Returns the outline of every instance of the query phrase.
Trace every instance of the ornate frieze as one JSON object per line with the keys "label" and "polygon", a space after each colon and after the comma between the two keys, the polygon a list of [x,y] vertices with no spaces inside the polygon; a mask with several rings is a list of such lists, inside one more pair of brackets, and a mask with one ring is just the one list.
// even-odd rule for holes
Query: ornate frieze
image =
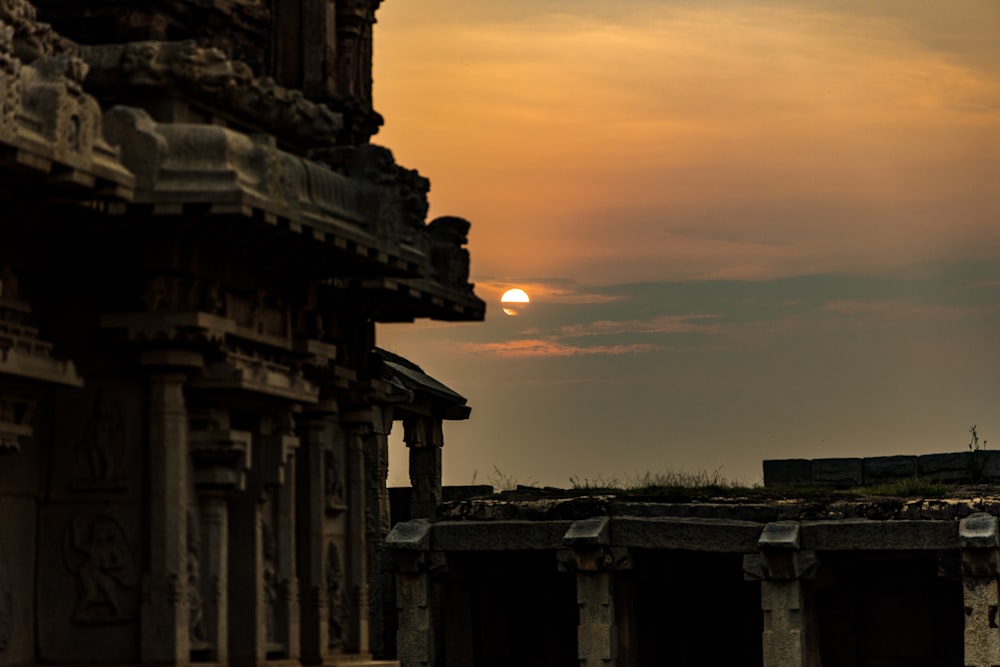
{"label": "ornate frieze", "polygon": [[31,325],[31,308],[29,303],[21,298],[19,292],[19,282],[16,274],[10,266],[1,266],[0,271],[0,374],[21,378],[71,386],[82,386],[82,380],[77,374],[72,361],[57,359],[53,354],[51,344],[40,338],[38,329]]}
{"label": "ornate frieze", "polygon": [[342,126],[342,116],[327,106],[306,99],[301,91],[280,86],[272,79],[257,77],[246,63],[229,59],[221,49],[200,47],[194,41],[176,42],[143,41],[121,44],[81,47],[82,56],[92,68],[87,87],[96,94],[133,93],[137,90],[155,90],[182,95],[186,99],[196,101],[221,114],[236,119],[246,128],[264,128],[284,142],[309,147],[335,144],[337,135]]}
{"label": "ornate frieze", "polygon": [[[67,53],[48,55],[52,50],[39,35],[30,32],[31,22],[10,9],[17,4],[6,0],[5,11],[0,11],[0,154],[10,155],[4,162],[14,172],[41,172],[47,175],[49,184],[77,190],[79,199],[85,201],[100,199],[127,199],[131,196],[132,176],[118,161],[118,153],[104,141],[101,120],[101,111],[96,100],[83,92],[82,83],[87,73],[87,66],[81,59]],[[27,49],[34,56],[29,64],[16,56]],[[16,25],[5,20],[20,20],[21,33]],[[25,47],[25,39],[35,46]]]}

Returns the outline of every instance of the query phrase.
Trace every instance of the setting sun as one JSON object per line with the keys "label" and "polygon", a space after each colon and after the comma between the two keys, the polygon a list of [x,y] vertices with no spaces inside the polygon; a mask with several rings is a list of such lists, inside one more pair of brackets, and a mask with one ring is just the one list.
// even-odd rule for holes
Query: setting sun
{"label": "setting sun", "polygon": [[530,301],[529,297],[525,291],[518,288],[514,288],[506,291],[501,298],[501,303],[529,303]]}
{"label": "setting sun", "polygon": [[502,309],[505,314],[512,317],[519,315],[521,311],[530,301],[529,297],[524,290],[517,288],[506,290],[501,298]]}

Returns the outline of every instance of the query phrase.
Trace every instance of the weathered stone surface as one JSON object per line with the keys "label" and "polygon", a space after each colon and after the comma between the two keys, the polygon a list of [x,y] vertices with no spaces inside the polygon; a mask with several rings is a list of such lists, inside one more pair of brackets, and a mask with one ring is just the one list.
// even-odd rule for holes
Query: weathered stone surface
{"label": "weathered stone surface", "polygon": [[485,522],[454,522],[447,521],[434,524],[432,535],[432,549],[439,551],[505,551],[528,550],[555,550],[562,547],[564,537],[571,524],[569,521],[507,521]]}
{"label": "weathered stone surface", "polygon": [[878,484],[916,477],[918,472],[918,456],[895,456],[871,457],[863,459],[863,484]]}
{"label": "weathered stone surface", "polygon": [[607,517],[597,517],[599,518],[584,519],[573,522],[564,537],[564,544],[568,547],[604,545],[608,544],[610,535],[609,526],[611,520]]}
{"label": "weathered stone surface", "polygon": [[769,523],[764,527],[757,544],[763,549],[798,549],[800,546],[799,530],[800,524],[794,521],[782,521]]}
{"label": "weathered stone surface", "polygon": [[616,517],[611,524],[611,544],[641,548],[693,550],[697,551],[747,553],[755,551],[763,526],[750,522],[715,520],[709,519]]}
{"label": "weathered stone surface", "polygon": [[776,486],[800,484],[810,484],[812,479],[811,462],[806,459],[788,459],[784,460],[764,460],[763,465],[764,486]]}
{"label": "weathered stone surface", "polygon": [[386,549],[426,551],[430,549],[431,543],[431,532],[432,524],[426,519],[415,519],[407,522],[397,523],[388,534],[385,544]]}
{"label": "weathered stone surface", "polygon": [[830,458],[826,459],[812,459],[811,464],[811,478],[813,483],[841,487],[858,486],[862,484],[862,460],[858,458]]}
{"label": "weathered stone surface", "polygon": [[972,464],[971,452],[961,452],[959,453],[948,453],[923,455],[918,458],[919,477],[929,480],[945,482],[971,480]]}
{"label": "weathered stone surface", "polygon": [[996,516],[984,513],[977,513],[965,518],[960,521],[959,528],[960,547],[964,548],[993,549],[1000,547],[1000,534],[998,534],[998,520]]}
{"label": "weathered stone surface", "polygon": [[802,521],[800,528],[800,543],[802,548],[816,551],[921,550],[954,549],[958,547],[958,524],[953,521],[878,521],[858,519],[852,520],[818,521]]}

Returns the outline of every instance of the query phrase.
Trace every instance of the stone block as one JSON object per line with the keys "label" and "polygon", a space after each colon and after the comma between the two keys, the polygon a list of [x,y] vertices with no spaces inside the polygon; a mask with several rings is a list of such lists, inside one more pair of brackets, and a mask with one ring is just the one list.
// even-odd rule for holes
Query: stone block
{"label": "stone block", "polygon": [[715,520],[709,519],[614,517],[611,523],[611,544],[639,548],[687,550],[709,552],[748,553],[756,551],[763,526],[752,522]]}
{"label": "stone block", "polygon": [[782,460],[763,460],[763,467],[764,486],[780,486],[801,484],[805,485],[811,483],[811,461],[806,459],[786,459]]}
{"label": "stone block", "polygon": [[971,481],[972,461],[972,452],[958,452],[924,455],[919,457],[918,464],[919,477],[930,481],[953,482]]}
{"label": "stone block", "polygon": [[800,541],[802,549],[820,551],[870,551],[915,550],[944,550],[957,548],[959,543],[958,524],[953,521],[933,521],[911,520],[882,521],[862,519],[846,519],[825,521],[802,521],[800,527]]}
{"label": "stone block", "polygon": [[610,517],[598,517],[573,522],[564,537],[564,543],[567,547],[602,545],[608,543]]}
{"label": "stone block", "polygon": [[977,513],[961,520],[959,530],[960,544],[962,548],[996,549],[1000,544],[998,537],[998,518],[986,513]]}
{"label": "stone block", "polygon": [[983,481],[1000,481],[1000,450],[982,450],[975,453],[975,460]]}
{"label": "stone block", "polygon": [[918,456],[899,455],[894,456],[870,457],[863,459],[863,484],[868,485],[886,483],[916,477],[918,472]]}
{"label": "stone block", "polygon": [[862,485],[862,458],[830,458],[828,459],[814,459],[811,463],[812,483],[818,484],[842,487],[858,486]]}
{"label": "stone block", "polygon": [[396,524],[386,537],[385,548],[392,550],[403,550],[426,551],[430,549],[431,533],[431,523],[425,519],[418,519]]}
{"label": "stone block", "polygon": [[800,545],[799,532],[799,523],[795,521],[780,521],[767,524],[764,528],[759,539],[758,544],[762,549],[798,549]]}

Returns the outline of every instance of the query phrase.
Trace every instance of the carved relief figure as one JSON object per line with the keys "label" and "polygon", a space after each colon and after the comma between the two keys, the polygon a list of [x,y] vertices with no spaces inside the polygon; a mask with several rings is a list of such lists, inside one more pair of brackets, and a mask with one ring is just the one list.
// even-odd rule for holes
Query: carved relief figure
{"label": "carved relief figure", "polygon": [[137,575],[133,557],[123,530],[116,520],[106,515],[77,515],[70,523],[64,535],[64,554],[68,569],[77,575],[78,587],[77,601],[73,613],[73,621],[84,624],[107,624],[129,621],[134,615],[134,607],[123,598],[123,593],[135,587]]}
{"label": "carved relief figure", "polygon": [[327,550],[326,569],[326,581],[328,604],[328,649],[334,649],[341,648],[345,641],[344,608],[344,575],[338,548],[335,544],[330,543]]}
{"label": "carved relief figure", "polygon": [[126,427],[122,409],[120,403],[117,399],[106,396],[103,388],[98,388],[90,416],[77,447],[78,451],[85,458],[90,474],[88,483],[98,485],[120,483],[126,448]]}
{"label": "carved relief figure", "polygon": [[189,638],[192,643],[204,643],[206,639],[203,621],[203,602],[200,589],[200,558],[198,540],[198,534],[192,514],[187,512],[187,542],[188,546],[187,563],[187,579],[189,614]]}
{"label": "carved relief figure", "polygon": [[265,612],[265,632],[266,642],[276,642],[276,623],[275,614],[279,591],[276,562],[276,543],[272,532],[267,523],[262,521],[263,585]]}
{"label": "carved relief figure", "polygon": [[332,450],[328,449],[324,451],[324,480],[328,506],[339,506],[344,504],[344,484],[341,471],[341,466],[336,452]]}

